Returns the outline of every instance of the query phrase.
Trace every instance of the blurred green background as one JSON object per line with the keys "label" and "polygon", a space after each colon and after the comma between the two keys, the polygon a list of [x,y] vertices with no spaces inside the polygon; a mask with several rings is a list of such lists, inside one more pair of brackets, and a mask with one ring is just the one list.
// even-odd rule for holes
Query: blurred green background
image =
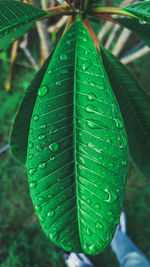
{"label": "blurred green background", "polygon": [[[0,266],[5,267],[26,267],[30,266],[39,267],[57,267],[65,266],[63,259],[62,251],[51,243],[44,234],[37,220],[31,201],[28,186],[27,176],[25,167],[16,163],[7,150],[0,155],[0,245]],[[145,179],[130,159],[128,179],[125,196],[124,205],[127,216],[127,233],[134,242],[147,256],[150,260],[150,184],[150,180]],[[35,71],[29,63],[21,49],[19,49],[17,58],[13,68],[13,77],[10,91],[6,93],[5,86],[10,68],[9,58],[10,60],[11,47],[0,52],[0,106],[1,110],[0,115],[0,148],[7,144],[11,125],[14,116],[20,100],[30,82],[33,78]],[[150,93],[150,77],[149,73],[150,67],[150,53],[136,60],[128,66],[143,84],[146,91]],[[94,257],[90,257],[96,267],[117,267],[118,263],[109,246],[105,251],[99,255]],[[37,32],[31,30],[29,37],[29,48],[39,65],[40,60],[39,49],[38,43],[39,43]],[[134,38],[130,38],[128,44],[122,54],[136,43]],[[35,37],[38,42],[32,42]]]}

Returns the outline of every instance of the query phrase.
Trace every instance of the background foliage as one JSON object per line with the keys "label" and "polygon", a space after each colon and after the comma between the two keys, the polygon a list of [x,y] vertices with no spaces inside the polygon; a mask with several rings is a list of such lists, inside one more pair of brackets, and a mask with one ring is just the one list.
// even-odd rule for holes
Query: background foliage
{"label": "background foliage", "polygon": [[[39,267],[50,266],[65,266],[62,258],[62,254],[61,250],[53,245],[46,237],[40,227],[33,209],[28,189],[26,169],[21,165],[16,163],[10,155],[8,151],[0,155],[1,164],[0,169],[0,258],[0,265],[3,267],[12,266],[10,267],[31,266]],[[149,241],[150,231],[149,219],[150,215],[149,209],[150,203],[150,180],[143,177],[132,161],[130,161],[130,166],[124,204],[127,217],[127,230],[128,234],[135,243],[147,256],[150,260],[150,243]],[[0,105],[1,109],[0,116],[0,147],[3,147],[8,141],[10,126],[20,99],[23,93],[32,79],[35,72],[29,65],[23,53],[19,50],[16,64],[14,65],[11,91],[7,93],[4,88],[10,66],[9,64],[10,52],[10,48],[0,53],[0,82],[1,86],[0,91]],[[142,83],[147,92],[150,93],[149,85],[150,81],[149,72],[146,70],[150,69],[150,55],[146,55],[140,59],[138,59],[128,66]],[[104,266],[109,267],[114,267],[118,266],[115,256],[109,247],[105,252],[97,256],[91,258],[96,267]],[[36,42],[32,42],[31,34],[30,33],[31,49],[37,60],[40,61],[39,51],[39,47],[36,46]],[[135,41],[131,38],[128,44],[129,48]],[[34,32],[37,42],[39,42],[37,34]]]}

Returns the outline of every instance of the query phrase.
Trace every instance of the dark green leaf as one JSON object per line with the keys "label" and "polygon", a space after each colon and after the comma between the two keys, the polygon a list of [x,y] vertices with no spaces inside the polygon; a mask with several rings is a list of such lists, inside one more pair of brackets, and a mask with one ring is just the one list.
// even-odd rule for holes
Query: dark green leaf
{"label": "dark green leaf", "polygon": [[105,72],[101,61],[91,38],[82,22],[78,21],[73,24],[62,38],[57,47],[52,58],[47,72],[39,89],[30,125],[31,132],[28,141],[28,158],[27,162],[28,174],[31,197],[41,225],[46,234],[55,244],[68,251],[74,251],[78,252],[83,251],[88,254],[97,254],[104,250],[106,246],[110,243],[119,220],[127,174],[128,150],[126,134],[123,123],[121,113]]}
{"label": "dark green leaf", "polygon": [[131,18],[133,19],[129,18],[118,18],[114,20],[118,21],[122,26],[123,26],[131,30],[137,34],[139,38],[145,42],[149,47],[150,45],[150,24],[146,23],[148,24],[140,24],[139,20],[137,19]]}
{"label": "dark green leaf", "polygon": [[124,65],[115,57],[108,51],[101,46],[101,52],[104,65],[112,87],[119,104],[124,121],[127,133],[129,145],[129,150],[134,160],[141,171],[149,178],[150,176],[150,97],[146,94],[141,86],[134,77]]}
{"label": "dark green leaf", "polygon": [[[150,23],[150,1],[146,1],[142,2],[129,5],[121,9],[127,11],[130,13],[131,13],[136,16],[141,20],[141,23],[147,22]],[[144,21],[142,21],[143,19]]]}
{"label": "dark green leaf", "polygon": [[28,135],[30,126],[30,122],[33,110],[37,95],[37,89],[39,89],[41,83],[48,66],[49,62],[51,58],[52,54],[51,54],[46,61],[42,67],[38,72],[28,88],[19,107],[18,111],[16,114],[16,116],[12,125],[11,133],[9,143],[10,147],[10,151],[17,161],[21,162],[21,163],[25,164],[26,161],[27,151]]}
{"label": "dark green leaf", "polygon": [[26,33],[33,25],[35,21],[42,17],[46,16],[47,14],[48,13],[43,10],[39,9],[31,5],[25,4],[19,2],[13,1],[0,1],[0,49],[1,49],[5,47],[15,40],[18,39]]}

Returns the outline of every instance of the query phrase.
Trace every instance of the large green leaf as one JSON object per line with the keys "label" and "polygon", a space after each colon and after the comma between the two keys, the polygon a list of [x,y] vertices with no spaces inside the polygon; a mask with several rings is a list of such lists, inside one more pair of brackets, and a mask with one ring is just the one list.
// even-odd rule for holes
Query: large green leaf
{"label": "large green leaf", "polygon": [[43,79],[45,73],[49,64],[52,54],[51,54],[45,62],[41,69],[38,71],[35,77],[28,88],[21,102],[18,110],[15,117],[14,121],[12,125],[10,137],[9,142],[10,150],[15,159],[19,162],[25,164],[27,155],[28,134],[29,133],[30,123],[31,118],[33,110],[37,95],[37,91],[39,88]]}
{"label": "large green leaf", "polygon": [[129,5],[121,9],[127,11],[133,14],[139,18],[140,20],[144,20],[146,22],[150,23],[150,1],[146,1],[142,2]]}
{"label": "large green leaf", "polygon": [[139,38],[143,40],[149,47],[150,45],[150,24],[146,23],[148,24],[141,24],[138,19],[130,18],[119,18],[115,19],[117,21],[123,26],[131,30],[137,34]]}
{"label": "large green leaf", "polygon": [[128,150],[126,134],[122,120],[121,114],[101,61],[90,36],[82,22],[78,21],[73,24],[62,38],[57,47],[52,58],[47,72],[39,89],[31,121],[29,138],[27,163],[29,184],[31,196],[33,203],[42,227],[47,236],[57,245],[68,251],[83,251],[88,254],[97,254],[104,250],[111,240],[119,220],[127,174]]}
{"label": "large green leaf", "polygon": [[124,120],[125,126],[127,133],[129,145],[129,150],[134,160],[141,171],[149,178],[150,176],[150,97],[146,94],[141,86],[135,78],[123,64],[115,57],[108,51],[101,46],[101,52],[104,65],[112,87],[119,104],[122,115]]}
{"label": "large green leaf", "polygon": [[5,47],[15,40],[18,39],[26,33],[33,25],[35,21],[42,17],[46,16],[48,13],[43,10],[42,10],[31,5],[20,3],[22,2],[10,1],[0,1],[0,49],[4,48]]}

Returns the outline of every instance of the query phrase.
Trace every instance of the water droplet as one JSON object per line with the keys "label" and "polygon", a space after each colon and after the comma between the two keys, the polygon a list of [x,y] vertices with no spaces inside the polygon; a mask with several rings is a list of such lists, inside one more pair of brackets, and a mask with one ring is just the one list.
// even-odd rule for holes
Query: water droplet
{"label": "water droplet", "polygon": [[55,215],[55,211],[49,211],[47,214],[48,217],[53,217]]}
{"label": "water droplet", "polygon": [[104,199],[105,202],[112,203],[116,201],[117,197],[117,196],[112,190],[111,194],[108,189],[109,188],[105,188],[105,190],[104,190],[107,194],[107,199]]}
{"label": "water droplet", "polygon": [[147,22],[143,20],[139,20],[139,23],[142,25],[146,24]]}
{"label": "water droplet", "polygon": [[98,204],[95,204],[95,208],[98,209],[102,208],[101,207],[100,204],[96,203]]}
{"label": "water droplet", "polygon": [[30,160],[31,159],[33,158],[33,154],[31,154],[28,156]]}
{"label": "water droplet", "polygon": [[49,195],[48,196],[49,199],[53,197],[52,196],[51,194]]}
{"label": "water droplet", "polygon": [[35,181],[31,182],[30,181],[29,187],[32,189],[36,188],[37,184],[37,182]]}
{"label": "water droplet", "polygon": [[82,38],[82,41],[85,42],[87,41],[87,38],[83,37],[85,38]]}
{"label": "water droplet", "polygon": [[125,166],[127,165],[127,161],[125,159],[123,162],[122,160],[122,165]]}
{"label": "water droplet", "polygon": [[52,72],[52,70],[49,70],[48,73],[51,74]]}
{"label": "water droplet", "polygon": [[45,220],[45,218],[40,215],[39,216],[39,220],[42,222],[46,221]]}
{"label": "water droplet", "polygon": [[42,129],[44,129],[48,126],[45,124],[41,124],[40,127]]}
{"label": "water droplet", "polygon": [[50,131],[50,133],[55,133],[59,130],[55,127],[57,126],[52,125]]}
{"label": "water droplet", "polygon": [[68,58],[67,54],[63,53],[65,54],[60,55],[60,59],[63,60],[67,60]]}
{"label": "water droplet", "polygon": [[33,128],[30,128],[29,133],[29,134],[33,134]]}
{"label": "water droplet", "polygon": [[87,105],[86,110],[88,112],[93,112],[94,108],[92,105]]}
{"label": "water droplet", "polygon": [[31,142],[29,142],[29,145],[28,145],[31,150],[34,146],[35,145]]}
{"label": "water droplet", "polygon": [[112,211],[108,211],[107,215],[108,214],[110,217],[112,215]]}
{"label": "water droplet", "polygon": [[40,151],[43,149],[41,147],[40,144],[37,144],[36,147],[37,150]]}
{"label": "water droplet", "polygon": [[38,96],[43,97],[41,96],[45,96],[48,91],[48,88],[47,87],[43,85],[43,86],[40,87],[38,91]]}
{"label": "water droplet", "polygon": [[83,71],[88,70],[89,66],[90,68],[91,63],[87,61],[84,63],[83,62],[82,69],[85,70]]}
{"label": "water droplet", "polygon": [[64,186],[60,186],[60,188],[62,191],[65,187]]}
{"label": "water droplet", "polygon": [[38,121],[39,120],[39,116],[38,115],[34,115],[33,119],[34,121]]}
{"label": "water droplet", "polygon": [[98,229],[102,229],[103,227],[104,226],[100,223],[96,223],[96,228]]}
{"label": "water droplet", "polygon": [[91,121],[88,121],[87,123],[90,128],[95,129],[99,128],[96,124]]}
{"label": "water droplet", "polygon": [[87,233],[88,235],[92,235],[92,229],[91,228],[87,228]]}
{"label": "water droplet", "polygon": [[42,207],[38,205],[35,205],[35,210],[37,211],[41,211]]}
{"label": "water droplet", "polygon": [[35,172],[37,170],[33,169],[29,169],[29,174],[32,176]]}
{"label": "water droplet", "polygon": [[59,144],[56,142],[51,144],[50,143],[49,147],[52,152],[57,152],[59,149]]}
{"label": "water droplet", "polygon": [[45,201],[44,200],[44,197],[43,196],[39,196],[38,200],[41,202]]}
{"label": "water droplet", "polygon": [[97,98],[95,94],[91,92],[90,94],[89,92],[88,99],[91,101],[93,101]]}
{"label": "water droplet", "polygon": [[118,140],[122,142],[121,143],[120,148],[125,149],[127,145],[127,141],[126,136],[122,135],[120,140],[120,137],[118,137]]}
{"label": "water droplet", "polygon": [[95,87],[98,85],[94,82],[90,82],[90,86]]}
{"label": "water droplet", "polygon": [[39,168],[43,168],[42,169],[46,167],[46,163],[43,162],[39,164]]}
{"label": "water droplet", "polygon": [[50,236],[49,234],[51,240],[53,241],[57,241],[58,236],[56,232],[55,231],[51,233],[50,232]]}
{"label": "water droplet", "polygon": [[116,125],[117,128],[122,129],[123,127],[123,122],[119,119],[115,119]]}
{"label": "water droplet", "polygon": [[88,198],[87,201],[88,204],[91,204],[92,202],[90,198]]}
{"label": "water droplet", "polygon": [[45,135],[40,135],[39,138],[39,140],[41,140],[45,139]]}
{"label": "water droplet", "polygon": [[56,84],[57,86],[61,86],[62,82],[61,84],[61,81],[57,81]]}
{"label": "water droplet", "polygon": [[50,159],[52,162],[55,158],[56,157],[51,157]]}

